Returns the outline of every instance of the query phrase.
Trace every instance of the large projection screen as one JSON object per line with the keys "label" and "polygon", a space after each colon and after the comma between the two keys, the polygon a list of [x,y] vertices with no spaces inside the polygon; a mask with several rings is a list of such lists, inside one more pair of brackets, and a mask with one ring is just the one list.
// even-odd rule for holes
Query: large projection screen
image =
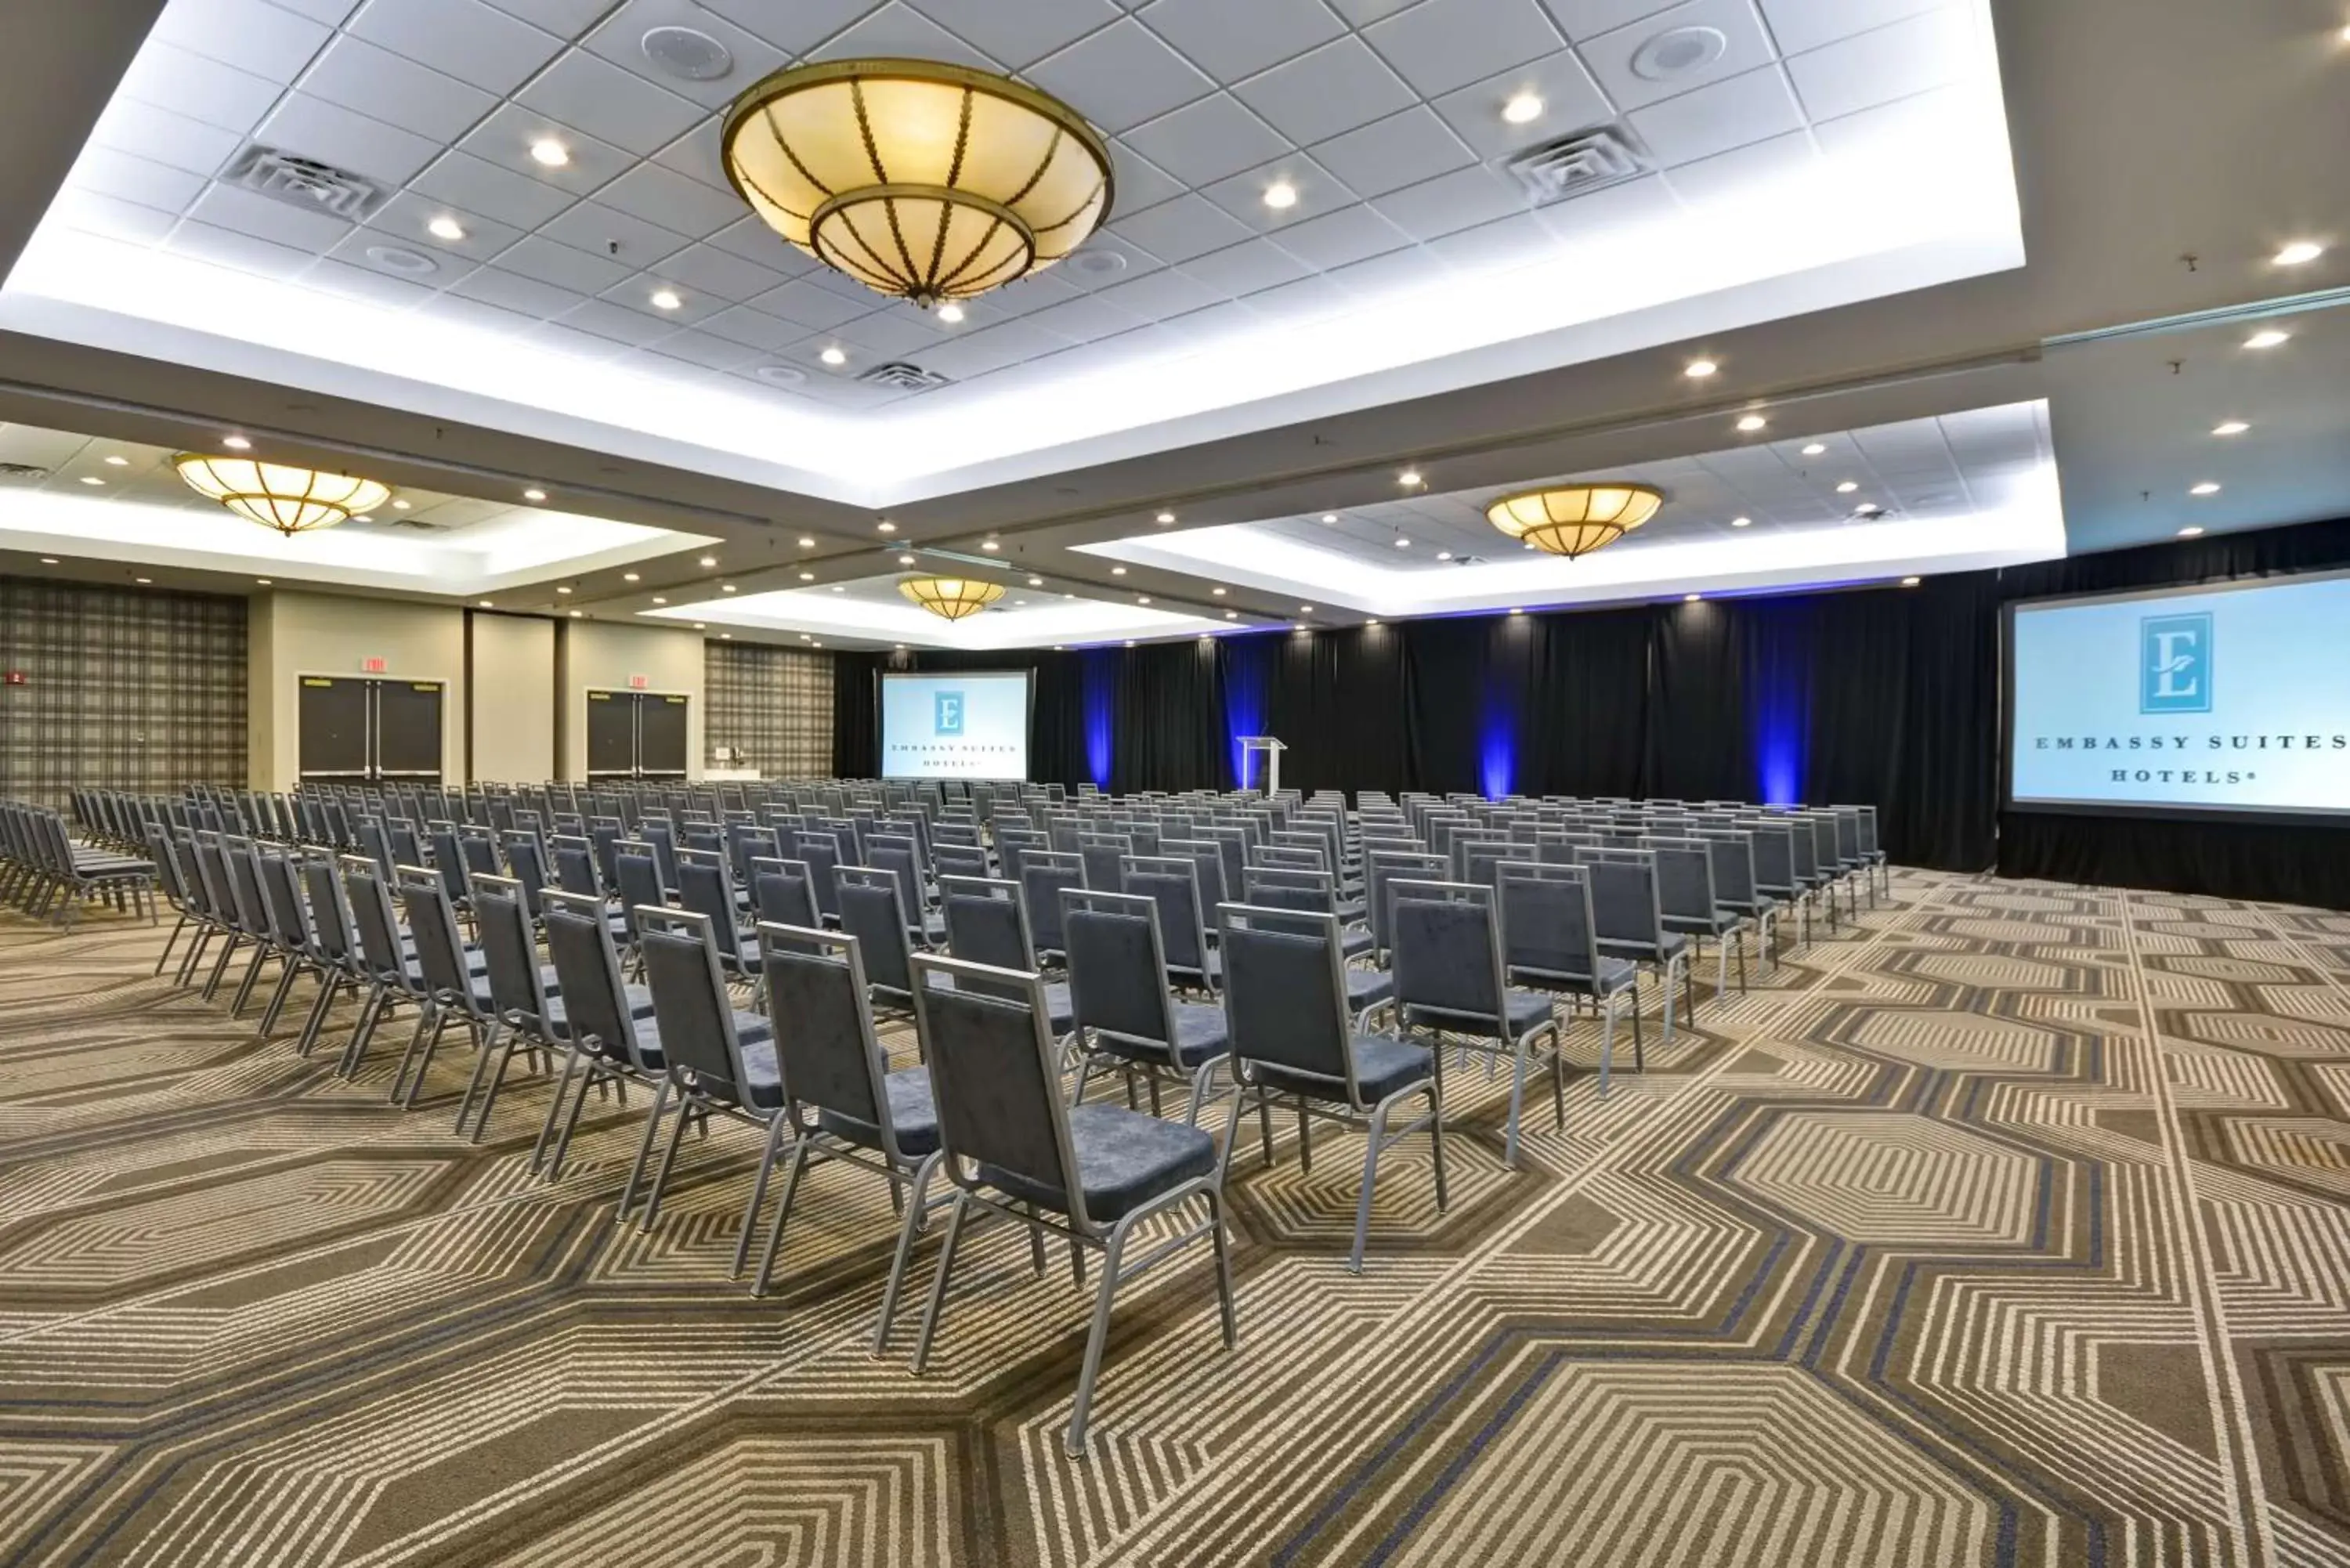
{"label": "large projection screen", "polygon": [[888,780],[937,778],[1023,780],[1029,778],[1028,744],[1031,677],[1028,671],[941,674],[883,673],[880,677],[880,775]]}
{"label": "large projection screen", "polygon": [[2331,574],[2258,583],[2010,605],[2005,640],[2007,804],[2017,809],[2085,814],[2302,820],[2350,814],[2350,576]]}

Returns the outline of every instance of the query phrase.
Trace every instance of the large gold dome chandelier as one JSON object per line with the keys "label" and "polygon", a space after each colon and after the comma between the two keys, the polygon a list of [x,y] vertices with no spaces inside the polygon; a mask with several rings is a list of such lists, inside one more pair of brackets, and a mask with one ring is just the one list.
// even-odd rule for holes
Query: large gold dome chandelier
{"label": "large gold dome chandelier", "polygon": [[1006,590],[1002,585],[979,579],[939,577],[923,577],[902,580],[899,586],[900,594],[918,606],[952,623],[979,613],[1003,598]]}
{"label": "large gold dome chandelier", "polygon": [[241,517],[289,536],[333,526],[382,506],[390,497],[390,488],[374,480],[244,457],[183,452],[172,459],[180,478],[192,489]]}
{"label": "large gold dome chandelier", "polygon": [[1664,502],[1663,493],[1650,486],[1629,483],[1560,485],[1504,496],[1487,507],[1488,521],[1501,532],[1552,554],[1573,559],[1611,545],[1653,518]]}
{"label": "large gold dome chandelier", "polygon": [[913,58],[872,58],[824,63],[776,71],[745,91],[733,105],[722,129],[722,162],[735,191],[782,237],[823,263],[884,294],[907,298],[925,308],[1000,287],[1068,255],[1105,220],[1113,196],[1113,171],[1107,144],[1075,110],[1033,88],[983,71]]}

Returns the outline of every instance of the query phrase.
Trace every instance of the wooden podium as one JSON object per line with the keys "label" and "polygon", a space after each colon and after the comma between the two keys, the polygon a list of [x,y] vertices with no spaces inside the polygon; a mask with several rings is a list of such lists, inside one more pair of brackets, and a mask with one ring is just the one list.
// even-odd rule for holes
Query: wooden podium
{"label": "wooden podium", "polygon": [[1242,736],[1236,738],[1242,749],[1239,784],[1243,794],[1250,789],[1252,774],[1259,771],[1253,767],[1253,760],[1261,755],[1264,760],[1258,793],[1269,799],[1278,796],[1280,790],[1280,763],[1282,753],[1287,749],[1283,742],[1272,736]]}

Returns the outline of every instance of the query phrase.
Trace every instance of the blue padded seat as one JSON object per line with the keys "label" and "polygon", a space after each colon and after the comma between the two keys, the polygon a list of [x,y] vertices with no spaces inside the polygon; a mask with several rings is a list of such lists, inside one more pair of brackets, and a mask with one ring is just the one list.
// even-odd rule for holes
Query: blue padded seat
{"label": "blue padded seat", "polygon": [[[550,982],[546,991],[546,1012],[542,1020],[551,1036],[559,1039],[568,1039],[567,1017],[563,1000]],[[624,1000],[632,1020],[644,1021],[653,1018],[655,1010],[649,989],[632,985],[624,987]]]}
{"label": "blue padded seat", "polygon": [[[733,1015],[748,1082],[742,1085],[743,1103],[763,1109],[779,1109],[783,1102],[781,1080],[768,1022],[764,1018],[737,1011]],[[656,1025],[649,1019],[636,1029],[639,1052],[648,1069],[659,1069],[666,1059]]]}
{"label": "blue padded seat", "polygon": [[[889,1102],[890,1117],[901,1153],[919,1158],[928,1156],[940,1147],[939,1122],[928,1069],[916,1067],[887,1075],[883,1081]],[[835,1111],[818,1110],[816,1120],[819,1128],[865,1147],[879,1150],[881,1145],[879,1127]]]}
{"label": "blue padded seat", "polygon": [[1602,953],[1637,954],[1640,959],[1662,962],[1681,953],[1689,945],[1687,935],[1668,933],[1652,955],[1648,943],[1602,940],[1597,944]]}
{"label": "blue padded seat", "polygon": [[[1110,1223],[1185,1181],[1212,1174],[1218,1162],[1215,1142],[1207,1132],[1107,1105],[1089,1104],[1070,1108],[1066,1120],[1077,1167],[1077,1182],[1089,1217],[1097,1223]],[[995,1168],[981,1166],[981,1178],[1014,1197],[1055,1212],[1066,1210],[1066,1195]]]}
{"label": "blue padded seat", "polygon": [[1350,1012],[1359,1012],[1367,1008],[1392,999],[1394,994],[1394,977],[1390,971],[1350,969],[1344,971],[1347,1004]]}
{"label": "blue padded seat", "polygon": [[[1553,1020],[1554,1001],[1548,994],[1512,989],[1504,996],[1508,1032],[1512,1039]],[[1408,1023],[1414,1027],[1476,1033],[1482,1031],[1491,1020],[1426,1006],[1409,1006],[1405,1011]]]}
{"label": "blue padded seat", "polygon": [[[1366,1104],[1383,1100],[1409,1084],[1433,1076],[1433,1058],[1430,1050],[1385,1035],[1357,1035],[1352,1044],[1358,1089]],[[1255,1079],[1272,1091],[1343,1101],[1346,1093],[1343,1082],[1288,1068],[1260,1059],[1253,1063]]]}

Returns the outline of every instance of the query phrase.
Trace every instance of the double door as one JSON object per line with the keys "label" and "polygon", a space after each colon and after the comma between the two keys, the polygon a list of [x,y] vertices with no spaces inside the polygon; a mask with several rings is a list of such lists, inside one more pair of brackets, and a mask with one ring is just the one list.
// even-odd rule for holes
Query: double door
{"label": "double door", "polygon": [[297,682],[298,776],[304,781],[404,782],[437,785],[442,777],[445,690],[441,682],[365,677],[302,676]]}
{"label": "double door", "polygon": [[689,699],[685,696],[653,692],[590,690],[587,692],[588,776],[591,781],[622,779],[681,780],[687,776]]}

